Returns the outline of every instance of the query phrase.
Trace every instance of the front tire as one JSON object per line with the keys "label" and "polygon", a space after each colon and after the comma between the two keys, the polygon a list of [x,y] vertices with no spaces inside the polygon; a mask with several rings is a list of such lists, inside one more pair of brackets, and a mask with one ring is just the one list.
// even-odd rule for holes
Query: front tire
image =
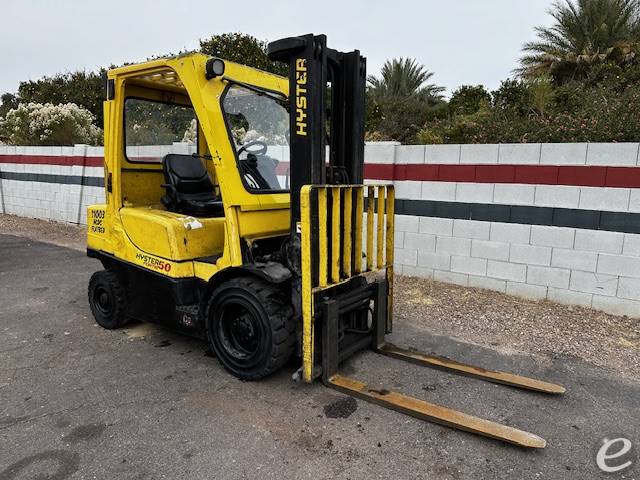
{"label": "front tire", "polygon": [[242,380],[258,380],[280,369],[289,359],[293,353],[296,341],[295,326],[292,307],[288,298],[279,287],[257,278],[241,277],[226,281],[211,294],[206,310],[206,322],[208,339],[214,352],[225,369]]}
{"label": "front tire", "polygon": [[106,329],[114,329],[122,327],[127,323],[125,290],[119,277],[115,272],[107,270],[103,270],[94,273],[91,277],[88,290],[89,305],[96,321],[100,326]]}

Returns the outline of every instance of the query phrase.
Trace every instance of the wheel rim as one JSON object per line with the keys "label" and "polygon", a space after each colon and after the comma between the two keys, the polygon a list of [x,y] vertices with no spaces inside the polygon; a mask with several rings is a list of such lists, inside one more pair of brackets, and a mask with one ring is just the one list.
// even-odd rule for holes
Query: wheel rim
{"label": "wheel rim", "polygon": [[110,293],[106,288],[102,286],[98,286],[94,292],[94,305],[103,315],[107,316],[111,314],[113,310],[113,304]]}
{"label": "wheel rim", "polygon": [[219,311],[219,318],[217,324],[217,338],[229,359],[238,364],[247,364],[259,354],[261,345],[264,335],[264,329],[256,311],[241,299],[227,301]]}

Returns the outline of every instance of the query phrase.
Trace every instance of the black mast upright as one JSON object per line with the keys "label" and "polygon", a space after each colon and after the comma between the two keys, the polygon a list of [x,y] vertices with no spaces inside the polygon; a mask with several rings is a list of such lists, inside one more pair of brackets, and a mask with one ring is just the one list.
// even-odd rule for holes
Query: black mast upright
{"label": "black mast upright", "polygon": [[[300,212],[300,190],[304,185],[345,184],[361,184],[363,180],[364,150],[364,107],[366,80],[366,61],[357,50],[349,53],[340,52],[326,47],[326,35],[307,35],[285,38],[269,43],[267,50],[270,59],[289,63],[290,158],[291,224],[291,238],[288,258],[293,271],[293,300],[296,313],[300,314],[300,236],[299,232]],[[327,139],[329,148],[328,158],[326,153]]]}

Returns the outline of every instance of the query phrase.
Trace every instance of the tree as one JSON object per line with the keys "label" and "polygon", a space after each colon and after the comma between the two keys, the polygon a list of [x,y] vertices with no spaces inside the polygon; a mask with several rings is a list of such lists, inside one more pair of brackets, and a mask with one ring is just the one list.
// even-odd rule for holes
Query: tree
{"label": "tree", "polygon": [[433,84],[425,84],[434,74],[428,70],[414,59],[401,57],[398,59],[387,60],[384,64],[381,71],[381,77],[369,76],[367,80],[370,86],[370,92],[373,99],[378,100],[391,98],[408,99],[406,98],[418,99],[435,103],[442,98],[444,87],[440,87]]}
{"label": "tree", "polygon": [[452,114],[458,114],[469,115],[477,112],[482,108],[488,108],[491,102],[491,96],[483,86],[479,85],[477,86],[463,85],[454,91],[449,102],[449,109]]}
{"label": "tree", "polygon": [[103,126],[103,102],[104,98],[102,77],[105,69],[95,72],[79,71],[55,75],[50,77],[46,76],[38,80],[21,82],[19,86],[16,101],[25,104],[33,103],[44,104],[50,103],[55,105],[72,103],[89,111],[94,117],[93,123],[97,126]]}
{"label": "tree", "polygon": [[284,76],[288,75],[288,65],[284,63],[271,61],[267,55],[267,41],[258,40],[253,36],[237,32],[239,33],[227,33],[215,35],[208,39],[200,39],[200,51],[206,54],[253,67],[262,70]]}
{"label": "tree", "polygon": [[10,93],[5,93],[0,96],[0,118],[4,117],[8,111],[12,109],[17,107],[19,103],[18,97]]}
{"label": "tree", "polygon": [[4,118],[0,118],[0,140],[11,145],[73,145],[79,143],[95,145],[100,144],[102,140],[102,131],[93,124],[95,119],[89,111],[72,103],[54,105],[50,103],[42,104],[30,103],[28,104],[20,104],[15,108],[8,111]]}
{"label": "tree", "polygon": [[431,84],[425,83],[434,75],[414,59],[404,58],[386,60],[382,69],[380,77],[368,76],[369,87],[367,91],[367,112],[366,123],[369,130],[369,138],[391,139],[407,143],[415,142],[417,133],[428,119],[442,113],[444,103],[442,99],[444,88]]}
{"label": "tree", "polygon": [[557,0],[549,11],[555,22],[551,27],[539,27],[535,29],[539,40],[524,44],[520,67],[517,71],[520,75],[529,78],[550,75],[556,84],[562,84],[569,80],[582,78],[588,74],[594,65],[606,63],[621,65],[635,61],[640,37],[640,6],[638,0]]}

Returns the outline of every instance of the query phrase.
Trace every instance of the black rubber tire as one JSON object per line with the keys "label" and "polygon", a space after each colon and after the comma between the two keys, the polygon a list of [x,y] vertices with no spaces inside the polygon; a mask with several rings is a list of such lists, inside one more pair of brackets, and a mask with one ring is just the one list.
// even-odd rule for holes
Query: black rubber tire
{"label": "black rubber tire", "polygon": [[128,319],[126,315],[127,309],[125,290],[119,277],[115,272],[107,270],[101,270],[92,275],[89,283],[88,294],[89,304],[94,317],[97,323],[102,327],[106,329],[114,329],[122,327],[126,324]]}
{"label": "black rubber tire", "polygon": [[[249,381],[260,379],[277,371],[288,361],[294,351],[296,343],[296,326],[293,317],[293,310],[289,299],[282,289],[275,285],[254,277],[239,277],[225,282],[212,293],[207,305],[205,316],[208,339],[212,349],[225,369],[242,380]],[[250,339],[242,338],[238,341],[235,334],[228,331],[230,329],[237,333],[238,327],[228,326],[230,321],[234,326],[239,322],[243,323],[243,330]],[[244,339],[245,346],[241,345]]]}

